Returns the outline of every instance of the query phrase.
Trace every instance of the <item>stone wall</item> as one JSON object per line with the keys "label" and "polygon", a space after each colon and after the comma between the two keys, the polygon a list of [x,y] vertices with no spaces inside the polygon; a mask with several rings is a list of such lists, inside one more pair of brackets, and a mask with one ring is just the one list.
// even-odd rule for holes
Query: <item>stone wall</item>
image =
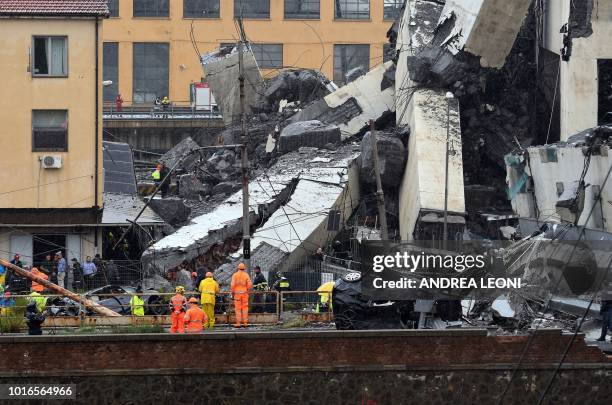
{"label": "stone wall", "polygon": [[[195,403],[313,403],[359,404],[365,398],[375,400],[377,404],[406,403],[494,403],[496,397],[505,387],[529,337],[525,336],[488,336],[484,330],[441,331],[352,331],[210,333],[190,336],[161,335],[139,335],[0,337],[0,375],[4,383],[76,383],[79,402],[96,403],[157,403],[179,402]],[[612,361],[595,347],[587,347],[580,336],[575,342],[548,397],[551,403],[605,403],[612,393]],[[571,337],[556,331],[547,331],[536,335],[508,394],[508,403],[536,403]]]}

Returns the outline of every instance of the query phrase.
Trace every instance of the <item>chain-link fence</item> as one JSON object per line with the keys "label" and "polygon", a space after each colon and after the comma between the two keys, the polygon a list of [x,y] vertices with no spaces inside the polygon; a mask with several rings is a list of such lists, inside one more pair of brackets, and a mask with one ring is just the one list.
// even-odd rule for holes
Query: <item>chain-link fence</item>
{"label": "chain-link fence", "polygon": [[[42,265],[37,268],[48,277],[49,281],[74,292],[85,292],[103,287],[109,285],[118,285],[134,287],[140,285],[142,286],[145,279],[140,261],[120,260],[111,260],[109,261],[98,261],[92,262],[93,266],[84,263],[74,262],[62,273],[58,272],[57,267],[53,265]],[[32,288],[32,284],[30,280],[13,274],[6,282],[3,288],[8,291],[14,294],[29,293]]]}

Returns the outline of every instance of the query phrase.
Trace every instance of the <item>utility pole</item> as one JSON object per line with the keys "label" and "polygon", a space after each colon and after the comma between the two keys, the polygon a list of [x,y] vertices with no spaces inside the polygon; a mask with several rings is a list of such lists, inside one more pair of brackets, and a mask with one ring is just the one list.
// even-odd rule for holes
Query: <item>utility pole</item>
{"label": "utility pole", "polygon": [[238,17],[238,21],[240,40],[238,44],[239,58],[239,89],[241,134],[240,138],[241,148],[242,193],[243,213],[243,255],[244,263],[249,273],[251,272],[250,263],[250,231],[249,208],[249,196],[248,185],[249,181],[248,170],[248,137],[246,123],[246,118],[245,80],[243,55],[245,48],[245,38],[242,18]]}
{"label": "utility pole", "polygon": [[381,233],[381,239],[384,241],[388,240],[388,233],[384,195],[380,174],[378,157],[377,140],[374,121],[370,119],[370,130],[373,153],[373,159],[377,189],[376,194],[378,211],[380,219]]}
{"label": "utility pole", "polygon": [[449,189],[448,191],[449,174],[450,130],[450,104],[454,96],[451,92],[446,92],[447,110],[447,123],[446,146],[445,169],[445,181],[444,204],[444,214],[443,237],[443,249],[446,250],[447,248],[448,236],[448,197]]}

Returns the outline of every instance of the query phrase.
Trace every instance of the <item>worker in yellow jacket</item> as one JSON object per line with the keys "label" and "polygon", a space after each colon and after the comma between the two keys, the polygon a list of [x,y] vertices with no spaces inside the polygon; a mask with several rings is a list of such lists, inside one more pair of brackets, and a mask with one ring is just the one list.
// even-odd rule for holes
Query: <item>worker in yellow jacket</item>
{"label": "worker in yellow jacket", "polygon": [[131,314],[134,316],[145,316],[144,310],[145,302],[140,296],[143,292],[142,287],[138,286],[135,294],[131,297],[130,302]]}
{"label": "worker in yellow jacket", "polygon": [[201,293],[201,299],[202,307],[208,319],[208,321],[205,327],[210,329],[214,328],[215,321],[214,308],[215,308],[216,296],[220,291],[218,283],[214,280],[212,272],[207,272],[204,279],[200,282],[198,289]]}

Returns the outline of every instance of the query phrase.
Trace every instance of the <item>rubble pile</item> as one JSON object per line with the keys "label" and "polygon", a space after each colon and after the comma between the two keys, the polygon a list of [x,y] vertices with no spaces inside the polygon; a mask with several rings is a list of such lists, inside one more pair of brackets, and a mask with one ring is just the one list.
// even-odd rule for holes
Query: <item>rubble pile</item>
{"label": "rubble pile", "polygon": [[[410,79],[420,87],[442,88],[453,93],[459,100],[460,105],[465,184],[479,184],[494,185],[501,193],[505,188],[505,173],[503,156],[515,149],[531,145],[535,139],[536,129],[536,111],[537,71],[535,59],[535,20],[532,12],[528,14],[505,62],[501,68],[484,67],[481,58],[462,50],[454,54],[449,49],[455,39],[447,37],[456,29],[456,17],[453,13],[442,16],[431,40],[422,46],[419,51],[408,57],[408,68]],[[431,6],[431,11],[441,12],[440,6]]]}
{"label": "rubble pile", "polygon": [[328,86],[330,86],[330,81],[319,72],[312,70],[307,70],[291,69],[282,72],[272,79],[267,82],[268,86],[264,93],[270,111],[278,111],[281,101],[285,100],[290,103],[297,102],[301,104],[305,104],[323,97],[330,93]]}
{"label": "rubble pile", "polygon": [[[280,156],[272,167],[256,169],[252,175],[249,187],[250,203],[252,210],[248,220],[253,229],[251,245],[252,251],[265,242],[285,252],[301,257],[308,253],[303,249],[298,249],[301,245],[300,241],[310,241],[306,246],[308,251],[326,239],[329,231],[323,232],[329,210],[335,207],[348,217],[359,201],[359,187],[348,179],[358,179],[358,168],[354,162],[359,153],[357,145],[344,145],[332,151],[308,147]],[[226,185],[219,182],[211,192],[212,198],[207,201],[206,208],[201,215],[191,218],[191,222],[151,246],[142,256],[143,265],[160,274],[180,264],[185,260],[193,261],[201,255],[205,255],[216,246],[241,235],[242,227],[242,194],[238,187],[234,189],[231,195],[224,197],[222,192],[229,192],[231,185],[225,190],[215,190]],[[209,203],[216,198],[214,205]]]}
{"label": "rubble pile", "polygon": [[211,188],[209,184],[203,182],[193,173],[189,173],[178,176],[178,182],[180,185],[178,194],[181,198],[199,200],[206,196],[210,194]]}
{"label": "rubble pile", "polygon": [[187,137],[176,145],[162,156],[159,161],[165,164],[168,168],[172,168],[178,163],[177,170],[185,172],[191,172],[199,162],[201,156],[196,152],[200,147],[191,137]]}

